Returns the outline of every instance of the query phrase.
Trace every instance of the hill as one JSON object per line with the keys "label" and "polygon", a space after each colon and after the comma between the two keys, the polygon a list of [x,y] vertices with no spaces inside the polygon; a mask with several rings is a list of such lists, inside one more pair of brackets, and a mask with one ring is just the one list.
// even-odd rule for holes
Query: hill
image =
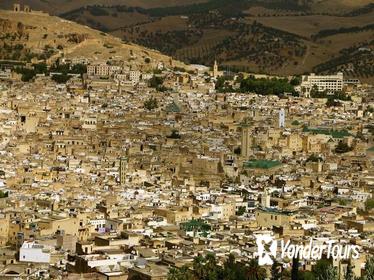
{"label": "hill", "polygon": [[140,0],[73,0],[24,0],[20,1],[12,0],[0,0],[0,9],[4,9],[9,10],[13,8],[13,4],[17,2],[23,4],[28,5],[35,10],[41,10],[49,13],[50,14],[57,15],[83,7],[97,5],[105,5],[109,6],[122,5],[146,8],[152,8],[185,5],[196,3],[206,2],[208,0]]}
{"label": "hill", "polygon": [[0,59],[5,60],[22,61],[27,62],[33,60],[52,60],[62,56],[68,57],[85,57],[95,59],[106,59],[110,57],[116,57],[129,61],[133,64],[144,64],[145,59],[149,57],[154,64],[162,61],[169,64],[170,57],[163,55],[157,51],[155,51],[133,44],[124,44],[120,39],[91,28],[53,16],[43,13],[37,12],[29,13],[0,10]]}
{"label": "hill", "polygon": [[[155,1],[145,0],[125,0],[93,1],[81,0],[75,1],[47,0],[52,7],[58,2],[62,5],[54,11],[64,18],[108,33],[128,43],[133,43],[155,49],[184,62],[210,65],[217,59],[223,69],[268,73],[280,75],[297,74],[308,72],[332,73],[338,71],[344,71],[348,77],[355,77],[365,81],[374,81],[373,45],[374,37],[374,5],[371,0],[219,0],[159,0]],[[45,4],[46,0],[24,0],[39,5]]]}

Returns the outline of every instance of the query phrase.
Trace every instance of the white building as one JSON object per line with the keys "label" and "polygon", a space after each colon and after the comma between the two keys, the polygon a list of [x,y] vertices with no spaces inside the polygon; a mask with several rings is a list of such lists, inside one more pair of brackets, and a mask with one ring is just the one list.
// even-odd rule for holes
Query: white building
{"label": "white building", "polygon": [[142,80],[149,80],[153,77],[153,73],[143,73],[142,76]]}
{"label": "white building", "polygon": [[97,120],[96,116],[86,116],[83,118],[83,122],[82,127],[84,129],[96,129],[97,124]]}
{"label": "white building", "polygon": [[327,91],[330,92],[342,91],[343,89],[344,82],[343,77],[343,73],[340,72],[335,75],[316,75],[313,73],[309,75],[303,75],[302,77],[302,81],[300,86],[301,88],[301,92],[305,94],[306,97],[310,96],[310,93],[313,87],[316,86],[319,92]]}
{"label": "white building", "polygon": [[129,71],[129,79],[130,81],[139,82],[141,76],[141,72],[139,71]]}
{"label": "white building", "polygon": [[285,126],[285,111],[283,108],[279,110],[278,115],[278,122],[279,128],[284,128]]}
{"label": "white building", "polygon": [[269,208],[270,206],[270,195],[267,189],[265,189],[264,193],[261,194],[261,206],[265,208]]}
{"label": "white building", "polygon": [[20,250],[19,258],[20,262],[24,262],[45,263],[49,263],[50,261],[50,248],[46,246],[41,244],[37,244],[36,242],[32,241],[25,241],[21,247]]}
{"label": "white building", "polygon": [[92,64],[87,66],[87,72],[88,76],[107,77],[112,76],[117,73],[120,73],[122,70],[123,69],[119,66],[112,65],[108,65],[104,63],[99,63],[97,64]]}
{"label": "white building", "polygon": [[6,80],[11,79],[12,75],[11,71],[10,69],[6,69],[4,70],[0,70],[0,80]]}

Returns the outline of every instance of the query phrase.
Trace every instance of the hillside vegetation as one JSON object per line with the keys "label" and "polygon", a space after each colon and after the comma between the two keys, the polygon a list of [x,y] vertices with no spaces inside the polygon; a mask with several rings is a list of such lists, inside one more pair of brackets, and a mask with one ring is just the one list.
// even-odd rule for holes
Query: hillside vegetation
{"label": "hillside vegetation", "polygon": [[162,62],[169,63],[170,58],[155,51],[132,44],[125,44],[120,39],[96,30],[56,17],[38,13],[17,13],[10,11],[0,10],[0,59],[15,63],[20,63],[44,61],[52,61],[60,57],[85,57],[99,60],[111,57],[115,57],[130,61],[133,64],[143,65],[146,58],[154,63]]}
{"label": "hillside vegetation", "polygon": [[[154,49],[187,63],[194,63],[210,65],[217,59],[222,69],[268,73],[282,75],[310,72],[332,73],[338,71],[344,71],[348,77],[356,77],[368,82],[374,79],[373,67],[374,13],[374,4],[369,0],[204,0],[190,0],[174,1],[170,0],[144,1],[129,0],[91,1],[81,0],[77,1],[63,1],[58,13],[65,18],[111,34],[128,43],[134,43]],[[43,1],[31,0],[29,2],[41,6]],[[51,6],[56,4],[58,0],[49,0]]]}

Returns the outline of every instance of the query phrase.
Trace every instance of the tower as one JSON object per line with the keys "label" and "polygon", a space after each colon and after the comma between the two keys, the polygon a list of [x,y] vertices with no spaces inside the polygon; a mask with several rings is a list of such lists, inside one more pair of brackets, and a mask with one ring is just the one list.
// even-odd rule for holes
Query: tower
{"label": "tower", "polygon": [[250,151],[252,144],[252,139],[250,134],[250,130],[248,126],[246,126],[242,128],[241,148],[241,155],[246,158],[250,156]]}
{"label": "tower", "polygon": [[284,128],[285,126],[285,111],[283,108],[279,110],[278,117],[278,122],[279,128]]}
{"label": "tower", "polygon": [[176,205],[179,206],[180,206],[180,202],[181,202],[180,198],[181,194],[180,196],[180,192],[179,189],[176,193]]}
{"label": "tower", "polygon": [[261,206],[265,208],[269,208],[270,206],[270,194],[269,194],[267,189],[265,189],[263,194],[261,196]]}
{"label": "tower", "polygon": [[119,172],[120,182],[121,185],[125,184],[126,177],[126,173],[128,165],[128,159],[125,157],[121,157],[120,160]]}
{"label": "tower", "polygon": [[213,76],[215,79],[218,75],[218,65],[216,60],[214,61],[213,70]]}
{"label": "tower", "polygon": [[13,4],[13,11],[16,12],[20,12],[21,10],[21,5],[17,3],[15,4]]}

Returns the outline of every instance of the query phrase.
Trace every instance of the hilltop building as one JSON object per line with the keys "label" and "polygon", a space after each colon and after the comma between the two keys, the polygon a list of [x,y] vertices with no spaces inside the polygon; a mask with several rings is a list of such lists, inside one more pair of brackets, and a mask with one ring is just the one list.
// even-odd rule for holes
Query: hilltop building
{"label": "hilltop building", "polygon": [[302,78],[301,86],[301,90],[305,95],[306,97],[310,97],[310,93],[314,86],[316,86],[319,92],[327,91],[330,92],[342,91],[343,89],[344,81],[342,72],[340,72],[335,75],[316,75],[313,73],[309,75],[303,75]]}
{"label": "hilltop building", "polygon": [[218,77],[218,65],[216,60],[214,61],[213,70],[213,77],[216,78]]}
{"label": "hilltop building", "polygon": [[30,6],[26,5],[24,5],[23,10],[22,9],[21,4],[17,3],[16,3],[14,4],[13,5],[13,11],[16,12],[20,12],[24,11],[23,12],[27,13],[31,12],[31,10]]}

